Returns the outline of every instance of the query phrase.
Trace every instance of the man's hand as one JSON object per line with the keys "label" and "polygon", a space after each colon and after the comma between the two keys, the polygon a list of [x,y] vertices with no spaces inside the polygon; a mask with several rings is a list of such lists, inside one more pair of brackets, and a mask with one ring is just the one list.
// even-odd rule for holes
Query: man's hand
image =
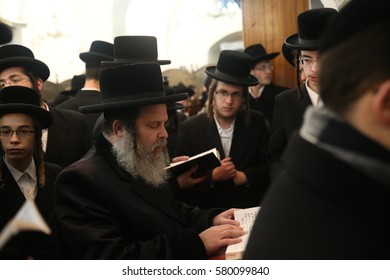
{"label": "man's hand", "polygon": [[206,177],[206,175],[201,177],[195,178],[192,177],[192,174],[196,172],[198,168],[198,166],[194,166],[187,171],[179,175],[176,179],[181,190],[182,189],[189,188],[203,181]]}
{"label": "man's hand", "polygon": [[239,209],[235,208],[232,208],[230,209],[225,211],[214,217],[213,222],[213,226],[220,225],[228,224],[238,226],[241,224],[238,221],[234,220],[234,211]]}
{"label": "man's hand", "polygon": [[229,225],[220,225],[218,226],[213,226],[200,233],[199,235],[206,249],[207,254],[209,257],[214,255],[222,249],[227,247],[228,245],[240,243],[242,241],[239,237],[245,234],[245,231],[241,228],[237,226]]}
{"label": "man's hand", "polygon": [[226,158],[224,158],[221,162],[221,166],[215,168],[212,173],[212,179],[214,182],[217,181],[226,181],[232,179],[236,176],[236,170],[235,166],[230,157]]}

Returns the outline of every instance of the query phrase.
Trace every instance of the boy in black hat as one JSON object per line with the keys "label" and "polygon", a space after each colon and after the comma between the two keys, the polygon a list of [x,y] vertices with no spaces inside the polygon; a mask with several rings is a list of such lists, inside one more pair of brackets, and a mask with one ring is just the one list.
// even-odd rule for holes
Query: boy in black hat
{"label": "boy in black hat", "polygon": [[[29,88],[17,86],[10,86],[0,91],[0,138],[4,156],[0,162],[0,231],[8,221],[12,219],[23,204],[25,200],[34,200],[39,210],[51,229],[55,232],[54,199],[54,182],[57,175],[62,169],[58,166],[44,162],[41,139],[41,130],[50,126],[52,122],[51,113],[40,107],[40,97],[38,93]],[[19,243],[13,244],[17,248],[4,248],[0,254],[0,258],[24,258],[28,257],[46,259],[55,258],[53,244],[54,237],[44,236],[29,239],[29,235],[24,235],[25,238],[19,239]]]}
{"label": "boy in black hat", "polygon": [[[292,134],[301,126],[304,112],[308,106],[322,106],[322,101],[319,94],[319,74],[318,53],[319,39],[326,25],[329,21],[338,11],[330,8],[320,8],[306,11],[298,15],[298,33],[291,35],[285,39],[285,46],[295,52],[296,62],[297,79],[298,87],[277,96],[275,102],[273,120],[271,124],[269,149],[268,154],[270,165],[270,179],[272,180],[282,172],[284,168],[280,158]],[[300,85],[301,78],[300,69],[301,65],[306,81],[304,85]]]}
{"label": "boy in black hat", "polygon": [[252,63],[251,57],[243,52],[225,50],[220,53],[217,66],[206,67],[206,73],[214,79],[209,89],[207,112],[192,117],[185,121],[179,126],[176,152],[176,156],[184,155],[193,156],[216,147],[222,157],[221,166],[217,167],[208,174],[204,181],[190,188],[181,190],[183,199],[189,203],[203,208],[212,207],[221,207],[226,208],[235,207],[246,208],[258,205],[267,186],[265,154],[269,137],[265,119],[261,113],[249,109],[248,101],[249,97],[248,87],[258,84],[257,78],[250,74]]}
{"label": "boy in black hat", "polygon": [[[54,163],[64,167],[77,160],[89,149],[90,145],[87,122],[84,116],[80,113],[62,109],[51,107],[43,100],[41,95],[39,95],[41,100],[41,107],[51,112],[53,120],[53,125],[48,129],[43,131],[42,138],[43,149],[45,153],[45,161]],[[35,59],[34,55],[31,50],[21,45],[12,44],[0,46],[0,88],[4,88],[8,86],[24,86],[33,89],[40,94],[44,83],[48,79],[50,72],[46,64],[39,60]]]}
{"label": "boy in black hat", "polygon": [[389,49],[390,41],[389,29],[390,21],[388,14],[390,5],[388,1],[375,0],[368,2],[364,0],[352,0],[343,8],[325,30],[319,46],[321,68],[320,73],[320,90],[325,106],[321,108],[311,108],[306,111],[303,125],[298,134],[294,136],[284,155],[286,170],[270,188],[263,202],[262,208],[252,230],[245,257],[252,259],[348,259],[362,259],[367,260],[390,259],[390,228],[387,221],[390,216],[390,57]]}
{"label": "boy in black hat", "polygon": [[[166,145],[167,132],[164,127],[167,120],[167,104],[187,98],[187,94],[165,95],[163,86],[160,66],[156,63],[137,63],[128,65],[114,67],[103,71],[100,80],[102,99],[102,104],[84,106],[79,109],[85,113],[104,112],[103,132],[99,136],[93,149],[79,161],[63,170],[56,181],[56,195],[57,211],[60,233],[63,239],[66,256],[73,259],[204,259],[217,253],[229,244],[238,243],[243,232],[232,218],[234,209],[226,211],[215,209],[201,210],[176,201],[168,184],[169,174],[164,168],[170,163]],[[178,182],[190,177],[188,172],[195,172],[193,169],[178,177]]]}
{"label": "boy in black hat", "polygon": [[249,88],[249,104],[251,109],[256,110],[262,113],[270,124],[272,120],[274,104],[276,95],[284,91],[289,89],[289,88],[276,85],[272,83],[272,78],[273,66],[270,62],[279,55],[279,52],[270,53],[268,54],[262,44],[255,44],[247,47],[244,51],[245,53],[250,55],[253,59],[251,74],[258,78],[259,84]]}

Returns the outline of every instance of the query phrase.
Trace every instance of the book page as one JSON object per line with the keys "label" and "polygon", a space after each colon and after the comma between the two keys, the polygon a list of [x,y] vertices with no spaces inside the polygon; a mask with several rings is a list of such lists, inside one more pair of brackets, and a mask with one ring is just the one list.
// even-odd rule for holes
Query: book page
{"label": "book page", "polygon": [[254,222],[261,207],[253,207],[251,208],[241,209],[234,211],[234,219],[240,222],[240,226],[247,232],[245,235],[241,236],[242,242],[228,246],[225,253],[225,259],[242,259],[243,254],[245,250]]}
{"label": "book page", "polygon": [[170,169],[168,168],[174,167],[183,163],[186,162],[193,160],[197,158],[199,158],[210,153],[214,153],[214,154],[220,161],[220,156],[218,150],[216,148],[212,148],[214,149],[211,149],[202,153],[196,155],[192,157],[190,157],[186,160],[185,161],[181,161],[173,163],[172,163],[167,167],[164,169]]}
{"label": "book page", "polygon": [[26,200],[26,201],[14,217],[14,218],[9,221],[3,229],[0,234],[0,249],[6,244],[8,240],[21,231],[33,230],[34,231],[41,231],[47,234],[51,234],[51,230],[43,218],[38,209],[34,201]]}

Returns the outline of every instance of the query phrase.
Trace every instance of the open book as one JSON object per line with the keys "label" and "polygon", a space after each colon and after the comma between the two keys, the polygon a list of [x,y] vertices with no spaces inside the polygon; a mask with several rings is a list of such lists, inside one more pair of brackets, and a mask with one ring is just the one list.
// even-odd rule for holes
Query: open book
{"label": "open book", "polygon": [[43,218],[38,209],[34,201],[26,200],[26,201],[16,214],[13,219],[10,220],[3,229],[0,234],[0,251],[6,243],[15,235],[22,231],[40,231],[46,234],[51,234],[51,230]]}
{"label": "open book", "polygon": [[253,207],[251,208],[241,209],[234,211],[234,219],[240,222],[240,226],[248,233],[242,236],[241,235],[242,242],[228,246],[225,252],[225,259],[228,260],[238,259],[242,259],[254,222],[261,207]]}
{"label": "open book", "polygon": [[215,148],[209,150],[191,157],[187,160],[174,163],[172,163],[164,169],[169,169],[174,176],[180,175],[195,165],[197,165],[198,169],[192,177],[200,177],[205,175],[207,171],[221,165],[220,160],[220,156],[218,150]]}

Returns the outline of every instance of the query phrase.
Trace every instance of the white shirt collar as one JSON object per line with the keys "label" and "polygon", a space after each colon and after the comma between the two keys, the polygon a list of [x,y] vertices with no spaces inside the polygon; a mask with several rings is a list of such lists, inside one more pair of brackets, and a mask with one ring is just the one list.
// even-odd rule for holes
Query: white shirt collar
{"label": "white shirt collar", "polygon": [[21,172],[8,163],[6,159],[4,157],[4,161],[8,168],[15,181],[18,182],[21,177],[24,173],[27,173],[31,178],[34,182],[37,182],[36,170],[36,166],[34,161],[32,158],[31,162],[27,168],[24,172]]}
{"label": "white shirt collar", "polygon": [[307,85],[307,80],[305,83],[306,88],[308,93],[313,106],[316,107],[321,107],[323,106],[323,102],[319,94],[315,92]]}

